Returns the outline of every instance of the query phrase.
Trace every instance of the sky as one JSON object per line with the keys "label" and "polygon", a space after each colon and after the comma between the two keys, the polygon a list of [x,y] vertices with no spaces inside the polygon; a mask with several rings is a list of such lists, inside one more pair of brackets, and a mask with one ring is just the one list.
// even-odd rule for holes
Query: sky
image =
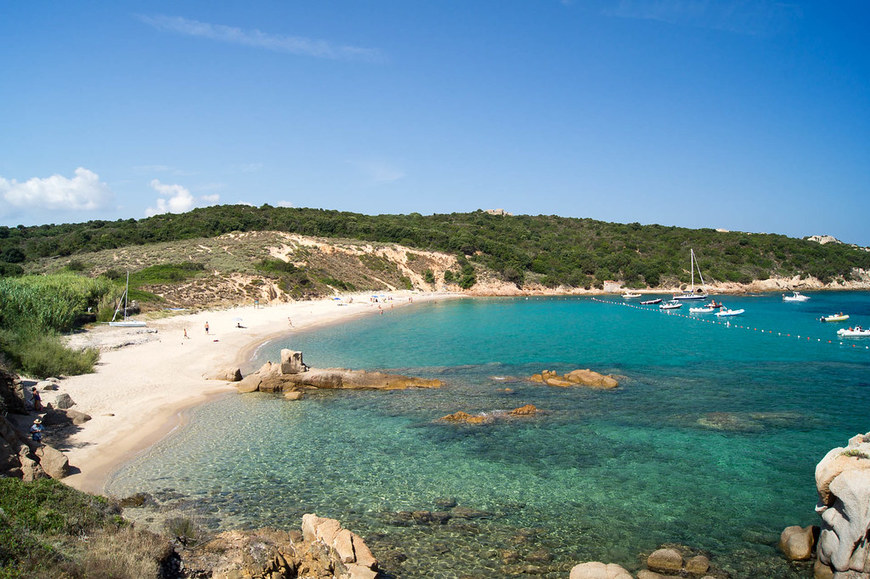
{"label": "sky", "polygon": [[371,214],[446,213],[501,208],[513,214],[550,215],[803,236],[825,234],[870,247],[870,2],[865,0],[811,1],[711,0],[269,1],[6,2],[0,5],[0,225],[31,225],[136,218],[216,204],[246,204],[333,209]]}

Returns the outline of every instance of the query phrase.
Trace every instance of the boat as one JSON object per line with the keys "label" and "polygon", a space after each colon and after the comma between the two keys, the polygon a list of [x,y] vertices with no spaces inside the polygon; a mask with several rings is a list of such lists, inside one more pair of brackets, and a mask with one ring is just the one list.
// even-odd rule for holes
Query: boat
{"label": "boat", "polygon": [[642,301],[639,303],[642,305],[653,305],[658,304],[662,302],[662,298],[655,298],[657,299],[653,299]]}
{"label": "boat", "polygon": [[640,295],[642,294],[634,292],[628,291],[621,296],[625,299],[627,299],[638,298],[642,296]]}
{"label": "boat", "polygon": [[[147,325],[145,321],[129,320],[127,316],[128,308],[129,276],[129,272],[127,272],[126,284],[124,292],[119,300],[118,305],[108,326],[119,327],[144,327]],[[123,320],[115,321],[121,308],[121,304],[123,301]]]}
{"label": "boat", "polygon": [[702,307],[693,307],[689,309],[690,313],[697,314],[704,314],[716,312],[716,308],[708,306]]}
{"label": "boat", "polygon": [[[679,294],[674,294],[672,297],[673,300],[702,300],[707,298],[708,296],[702,275],[698,264],[695,257],[693,249],[690,249],[690,269],[692,278],[691,279],[691,288]],[[702,293],[695,293],[694,279],[694,275],[696,268],[702,285]]]}
{"label": "boat", "polygon": [[842,312],[830,315],[819,318],[821,322],[840,322],[848,320],[850,316],[848,314],[844,314]]}
{"label": "boat", "polygon": [[673,300],[668,302],[660,304],[659,307],[660,309],[665,310],[677,309],[682,307],[682,304]]}
{"label": "boat", "polygon": [[716,309],[721,309],[723,306],[723,304],[714,300],[710,300],[712,301],[702,307]]}
{"label": "boat", "polygon": [[842,337],[870,337],[870,329],[865,329],[860,326],[857,326],[853,328],[842,328],[837,331],[837,334]]}
{"label": "boat", "polygon": [[788,302],[804,302],[809,300],[811,297],[804,295],[797,291],[793,291],[793,294],[790,296],[783,294],[783,301]]}
{"label": "boat", "polygon": [[725,308],[715,313],[716,316],[721,317],[727,317],[740,315],[744,313],[746,309],[738,309],[734,310]]}

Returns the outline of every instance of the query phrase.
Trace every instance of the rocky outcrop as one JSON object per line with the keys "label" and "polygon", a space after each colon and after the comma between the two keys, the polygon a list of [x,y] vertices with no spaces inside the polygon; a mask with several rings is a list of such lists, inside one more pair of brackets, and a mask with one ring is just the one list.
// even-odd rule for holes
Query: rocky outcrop
{"label": "rocky outcrop", "polygon": [[296,531],[287,532],[271,529],[261,529],[253,531],[225,531],[208,541],[182,553],[186,576],[226,579],[257,578],[271,579],[300,577],[343,579],[376,579],[379,575],[378,562],[365,543],[359,536],[342,527],[337,520],[318,517],[313,514],[305,514],[302,521],[302,532]]}
{"label": "rocky outcrop", "polygon": [[589,369],[578,369],[563,375],[559,375],[555,372],[550,370],[545,370],[530,377],[530,381],[542,383],[552,386],[561,387],[584,386],[601,389],[610,389],[618,386],[618,381],[611,375],[603,375]]}
{"label": "rocky outcrop", "polygon": [[249,375],[239,382],[237,387],[240,392],[284,392],[303,389],[357,389],[398,390],[412,388],[439,388],[443,383],[436,379],[428,379],[360,370],[334,369],[320,369],[310,368],[302,363],[301,353],[282,349],[282,363],[278,364],[267,362],[257,371]]}
{"label": "rocky outcrop", "polygon": [[847,447],[834,448],[820,461],[815,470],[816,483],[820,501],[815,509],[823,518],[817,548],[818,563],[830,567],[835,578],[839,576],[855,579],[870,579],[870,504],[870,433],[853,437]]}
{"label": "rocky outcrop", "polygon": [[[50,446],[33,442],[27,434],[18,430],[6,416],[0,413],[0,477],[9,477],[20,478],[25,481],[31,481],[48,476],[52,478],[64,478],[69,472],[68,459],[64,454]],[[10,372],[0,369],[0,397],[3,401],[2,405],[7,412],[25,413],[23,393],[27,390],[21,387],[21,380]],[[66,411],[52,411],[69,420],[66,413],[77,413],[71,409]]]}

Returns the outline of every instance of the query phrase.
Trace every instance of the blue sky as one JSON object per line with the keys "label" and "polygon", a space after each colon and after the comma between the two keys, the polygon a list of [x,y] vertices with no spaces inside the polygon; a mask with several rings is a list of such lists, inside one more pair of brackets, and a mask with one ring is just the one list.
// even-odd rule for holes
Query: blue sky
{"label": "blue sky", "polygon": [[0,11],[0,225],[35,224],[127,218],[221,203],[327,208],[368,213],[446,213],[499,207],[516,214],[549,214],[617,221],[804,235],[831,234],[849,243],[870,244],[870,1],[638,0],[251,2],[7,2]]}

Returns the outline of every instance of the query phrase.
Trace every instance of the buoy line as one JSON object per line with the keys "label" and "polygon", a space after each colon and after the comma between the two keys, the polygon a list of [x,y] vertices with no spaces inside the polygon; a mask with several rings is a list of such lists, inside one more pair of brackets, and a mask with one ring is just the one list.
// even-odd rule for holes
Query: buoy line
{"label": "buoy line", "polygon": [[[791,333],[775,332],[772,330],[761,329],[747,325],[733,324],[729,321],[714,320],[678,313],[672,310],[663,311],[657,308],[649,308],[643,307],[630,303],[605,300],[593,297],[592,301],[604,304],[623,306],[642,311],[657,312],[671,316],[680,317],[700,322],[721,325],[727,327],[759,332],[784,337],[795,338],[800,340],[813,341],[820,343],[825,342],[855,349],[860,349],[860,345],[856,343],[848,344],[838,339],[832,340],[825,340],[821,338],[814,338],[809,336],[793,335]],[[864,350],[870,350],[870,345],[865,345]]]}

